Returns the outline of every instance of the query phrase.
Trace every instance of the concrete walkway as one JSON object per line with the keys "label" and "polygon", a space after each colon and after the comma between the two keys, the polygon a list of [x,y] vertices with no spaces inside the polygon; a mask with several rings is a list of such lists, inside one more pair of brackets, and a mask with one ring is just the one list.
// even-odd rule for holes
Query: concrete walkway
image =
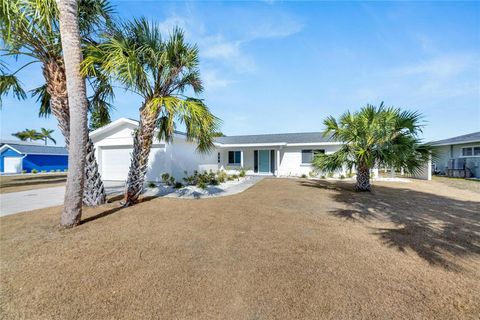
{"label": "concrete walkway", "polygon": [[[44,188],[10,193],[0,194],[0,216],[4,216],[26,211],[28,211],[62,205],[64,200],[65,186],[60,186],[58,187]],[[119,193],[123,192],[123,183],[107,181],[105,183],[105,188],[108,195]]]}
{"label": "concrete walkway", "polygon": [[[28,211],[62,205],[64,200],[65,186],[59,186],[61,187],[44,188],[10,193],[0,194],[0,217],[26,211]],[[164,188],[160,187],[146,190],[144,196],[159,196],[172,197],[186,199],[195,199],[207,197],[213,197],[226,196],[242,192],[263,179],[263,177],[255,176],[251,176],[246,179],[238,183],[226,183],[220,186],[210,186],[204,190],[199,189],[195,187],[188,187],[178,190],[171,188]],[[124,189],[124,182],[104,181],[105,188],[108,195],[121,194]]]}

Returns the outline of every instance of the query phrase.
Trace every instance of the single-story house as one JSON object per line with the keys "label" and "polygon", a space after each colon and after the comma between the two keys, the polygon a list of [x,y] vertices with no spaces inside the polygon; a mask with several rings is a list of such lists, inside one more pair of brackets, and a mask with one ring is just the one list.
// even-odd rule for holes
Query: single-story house
{"label": "single-story house", "polygon": [[65,147],[47,146],[29,142],[2,140],[0,143],[0,173],[20,173],[23,171],[30,172],[35,169],[39,172],[43,170],[49,171],[56,170],[54,171],[60,170],[65,171],[68,167],[68,153]]}
{"label": "single-story house", "polygon": [[[197,152],[195,143],[187,141],[185,133],[175,131],[172,142],[166,142],[155,137],[149,157],[148,169],[146,176],[146,181],[160,181],[162,173],[168,173],[179,180],[195,171],[216,171],[220,170],[231,171],[243,169],[247,175],[260,175],[281,177],[309,175],[313,170],[311,162],[316,153],[334,154],[343,144],[326,136],[321,132],[271,134],[232,136],[218,137],[214,143],[215,149],[205,155]],[[127,179],[133,148],[133,135],[138,126],[138,121],[126,118],[121,118],[105,126],[91,132],[90,136],[94,144],[100,172],[103,180],[123,181]],[[431,180],[430,161],[421,172],[414,176],[417,178]],[[333,175],[338,176],[347,175],[347,167]],[[378,169],[372,169],[372,174],[377,177]],[[316,175],[324,175],[317,172]]]}
{"label": "single-story house", "polygon": [[[190,175],[196,170],[200,171],[207,170],[233,170],[243,168],[249,174],[277,176],[300,176],[304,174],[308,175],[312,169],[311,162],[315,152],[332,153],[340,148],[341,143],[324,136],[322,132],[252,135],[220,137],[215,140],[215,150],[207,154],[201,154],[197,152],[195,143],[188,142],[184,133],[175,131],[172,143],[168,143],[155,138],[149,158],[149,166],[146,179],[150,181],[160,181],[162,173],[168,172],[177,179],[183,178],[186,170]],[[122,118],[92,132],[90,136],[95,146],[97,159],[103,180],[126,180],[130,163],[130,158],[133,147],[133,134],[138,125],[138,121]]]}
{"label": "single-story house", "polygon": [[473,177],[480,178],[480,131],[468,134],[432,142],[431,143],[436,152],[436,158],[433,159],[433,169],[436,174],[458,177]]}

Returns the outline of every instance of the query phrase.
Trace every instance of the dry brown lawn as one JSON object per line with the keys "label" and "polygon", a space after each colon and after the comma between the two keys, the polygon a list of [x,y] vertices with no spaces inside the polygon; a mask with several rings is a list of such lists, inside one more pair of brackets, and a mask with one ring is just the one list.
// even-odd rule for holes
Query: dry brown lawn
{"label": "dry brown lawn", "polygon": [[66,173],[39,173],[35,174],[11,175],[0,176],[0,193],[8,193],[13,192],[30,190],[42,188],[54,187],[64,185],[66,180]]}
{"label": "dry brown lawn", "polygon": [[473,191],[479,193],[480,193],[480,180],[475,180],[459,178],[454,178],[438,176],[432,176],[433,180],[440,183],[453,187],[460,189]]}
{"label": "dry brown lawn", "polygon": [[57,227],[60,207],[1,217],[1,264],[0,313],[3,319],[346,319],[478,319],[480,312],[480,201],[477,193],[452,188],[437,182],[393,183],[377,183],[373,193],[354,193],[348,183],[287,179],[266,179],[245,192],[229,197],[195,200],[165,198],[149,199],[133,207],[122,209],[115,203],[86,211],[83,224],[71,230],[61,230]]}

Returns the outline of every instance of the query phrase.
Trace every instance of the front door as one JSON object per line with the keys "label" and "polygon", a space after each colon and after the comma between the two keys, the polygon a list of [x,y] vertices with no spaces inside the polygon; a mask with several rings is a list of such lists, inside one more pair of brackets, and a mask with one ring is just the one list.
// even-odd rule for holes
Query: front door
{"label": "front door", "polygon": [[258,169],[259,173],[269,173],[271,172],[270,167],[270,150],[259,150],[258,159]]}

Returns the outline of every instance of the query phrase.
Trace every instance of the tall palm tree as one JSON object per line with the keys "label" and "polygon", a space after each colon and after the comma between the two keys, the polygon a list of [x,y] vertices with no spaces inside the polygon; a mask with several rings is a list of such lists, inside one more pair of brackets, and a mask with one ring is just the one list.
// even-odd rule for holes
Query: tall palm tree
{"label": "tall palm tree", "polygon": [[50,135],[55,131],[52,129],[41,128],[41,130],[39,134],[42,140],[43,139],[46,146],[49,139],[51,141],[55,144],[56,144],[56,140]]}
{"label": "tall palm tree", "polygon": [[24,141],[33,141],[42,139],[41,134],[34,129],[25,129],[25,130],[18,132],[12,134],[12,136],[16,137],[21,140]]}
{"label": "tall palm tree", "polygon": [[319,154],[314,157],[313,164],[319,170],[332,172],[341,169],[346,166],[351,169],[355,167],[357,171],[356,191],[370,191],[370,171],[375,165],[406,169],[406,173],[415,173],[427,162],[431,154],[432,148],[428,145],[422,143],[418,136],[422,128],[420,122],[421,116],[418,112],[406,111],[392,107],[385,107],[382,101],[379,107],[368,105],[357,112],[346,112],[337,120],[331,116],[324,121],[326,128],[325,135],[331,135],[333,139],[344,142],[340,149],[332,154]]}
{"label": "tall palm tree", "polygon": [[70,227],[77,225],[80,221],[82,212],[82,204],[85,173],[86,151],[85,147],[88,134],[87,121],[88,106],[85,80],[80,71],[82,59],[81,37],[79,28],[77,0],[57,0],[59,12],[59,17],[62,48],[64,55],[65,72],[67,83],[70,122],[69,169],[67,177],[65,196],[64,208],[61,219],[61,226]]}
{"label": "tall palm tree", "polygon": [[139,126],[134,135],[134,144],[125,195],[125,206],[131,205],[136,202],[143,188],[144,180],[147,168],[148,159],[156,128],[160,128],[161,135],[165,138],[171,139],[175,122],[182,122],[186,127],[188,139],[197,141],[199,151],[208,151],[213,145],[212,133],[218,129],[219,120],[211,114],[207,106],[197,99],[190,99],[184,95],[184,91],[191,90],[198,95],[203,89],[198,68],[198,50],[196,46],[189,45],[185,41],[183,32],[179,29],[175,29],[167,40],[163,42],[158,24],[150,23],[144,18],[129,22],[123,23],[108,41],[98,46],[91,47],[92,52],[85,58],[84,72],[94,73],[94,66],[112,75],[129,90],[141,96],[143,100],[140,110],[140,119]]}
{"label": "tall palm tree", "polygon": [[[65,68],[62,52],[58,19],[58,11],[55,0],[0,0],[0,31],[5,48],[5,55],[17,57],[22,56],[30,60],[26,64],[13,73],[9,73],[4,63],[0,65],[0,97],[10,92],[18,98],[26,98],[25,92],[21,87],[16,73],[33,63],[41,63],[45,84],[31,91],[40,101],[40,115],[46,115],[52,113],[56,118],[61,132],[65,139],[67,148],[69,148],[70,120]],[[108,26],[112,9],[107,0],[78,0],[80,32],[84,43],[93,43],[99,32]],[[93,143],[89,138],[86,145],[87,149],[86,184],[84,199],[84,203],[88,205],[97,205],[105,202],[106,195],[95,158]],[[109,108],[107,101],[108,94],[98,94],[99,99],[90,106],[97,108]],[[92,91],[107,90],[103,92],[110,92],[104,78],[99,77],[93,84],[101,84]],[[108,114],[108,112],[101,112],[97,110],[97,114]],[[105,103],[101,103],[103,98]]]}

